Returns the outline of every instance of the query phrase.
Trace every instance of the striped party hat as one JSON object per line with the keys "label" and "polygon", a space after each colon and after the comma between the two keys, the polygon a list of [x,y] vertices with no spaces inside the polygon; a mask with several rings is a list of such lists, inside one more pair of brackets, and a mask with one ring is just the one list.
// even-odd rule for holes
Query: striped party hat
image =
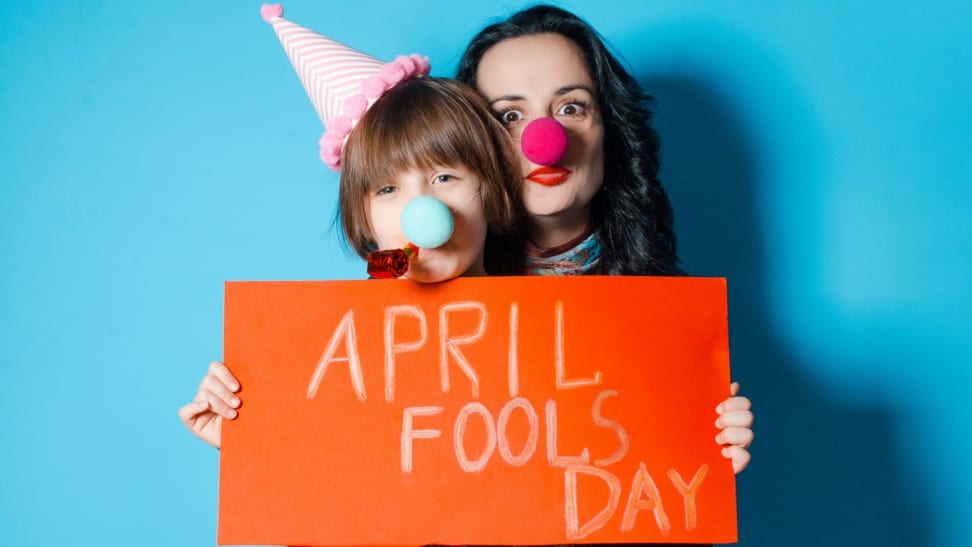
{"label": "striped party hat", "polygon": [[283,9],[280,3],[261,7],[261,15],[274,29],[326,129],[320,141],[320,154],[322,161],[334,170],[340,170],[342,148],[350,132],[369,107],[388,90],[408,78],[429,75],[430,65],[427,57],[417,55],[399,56],[392,62],[386,63],[282,18]]}

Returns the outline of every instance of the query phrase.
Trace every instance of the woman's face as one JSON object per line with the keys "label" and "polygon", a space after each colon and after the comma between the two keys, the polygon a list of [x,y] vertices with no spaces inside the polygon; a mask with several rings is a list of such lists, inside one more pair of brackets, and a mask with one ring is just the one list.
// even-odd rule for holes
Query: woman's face
{"label": "woman's face", "polygon": [[442,201],[452,213],[454,224],[453,233],[446,243],[434,249],[420,248],[417,257],[412,259],[405,277],[416,281],[429,283],[443,281],[464,275],[485,275],[483,255],[487,226],[480,190],[480,178],[462,165],[457,167],[415,168],[400,173],[393,180],[379,186],[368,198],[368,215],[372,233],[380,250],[402,248],[408,243],[401,229],[401,219],[404,208],[416,196],[430,196]]}
{"label": "woman's face", "polygon": [[[602,184],[604,175],[604,133],[596,89],[580,50],[573,42],[559,34],[547,33],[507,39],[488,49],[479,62],[476,78],[478,88],[500,120],[505,124],[514,140],[524,179],[522,198],[526,211],[535,220],[551,217],[559,217],[585,225],[589,218],[590,203]],[[532,162],[523,155],[519,139],[524,127],[531,121],[541,117],[552,117],[561,123],[569,136],[566,153],[551,169]]]}

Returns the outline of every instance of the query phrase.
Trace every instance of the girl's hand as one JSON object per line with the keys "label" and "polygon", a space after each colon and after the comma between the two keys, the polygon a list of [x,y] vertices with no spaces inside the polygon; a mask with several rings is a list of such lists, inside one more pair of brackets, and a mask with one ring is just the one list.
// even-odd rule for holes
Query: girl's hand
{"label": "girl's hand", "polygon": [[730,387],[730,397],[718,405],[716,411],[719,415],[715,424],[721,431],[715,438],[716,442],[724,447],[722,451],[723,456],[732,461],[734,472],[738,474],[748,466],[751,456],[748,450],[754,438],[752,427],[754,416],[751,410],[751,402],[747,397],[737,396],[740,385],[734,382]]}
{"label": "girl's hand", "polygon": [[209,371],[200,383],[197,393],[193,401],[180,408],[178,414],[184,425],[195,435],[212,446],[219,448],[221,440],[221,428],[222,418],[235,419],[237,415],[236,408],[240,407],[241,401],[235,394],[240,388],[239,382],[222,362],[212,361],[209,367]]}

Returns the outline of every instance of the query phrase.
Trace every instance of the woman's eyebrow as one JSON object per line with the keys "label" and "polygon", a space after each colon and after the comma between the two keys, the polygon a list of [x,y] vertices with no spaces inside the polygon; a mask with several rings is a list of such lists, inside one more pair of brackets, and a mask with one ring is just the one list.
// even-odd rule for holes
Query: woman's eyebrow
{"label": "woman's eyebrow", "polygon": [[524,100],[524,97],[519,95],[506,95],[490,100],[488,104],[491,106],[498,102],[507,101],[520,101]]}
{"label": "woman's eyebrow", "polygon": [[593,91],[590,86],[582,84],[574,84],[559,88],[556,93],[557,96],[561,96],[576,90],[580,90],[585,91],[590,94],[594,95]]}
{"label": "woman's eyebrow", "polygon": [[[576,90],[584,91],[593,96],[594,92],[590,86],[583,84],[572,84],[561,87],[556,90],[555,95],[560,96],[564,95]],[[524,96],[511,94],[498,97],[489,101],[488,105],[492,106],[496,103],[506,101],[513,102],[526,100]]]}

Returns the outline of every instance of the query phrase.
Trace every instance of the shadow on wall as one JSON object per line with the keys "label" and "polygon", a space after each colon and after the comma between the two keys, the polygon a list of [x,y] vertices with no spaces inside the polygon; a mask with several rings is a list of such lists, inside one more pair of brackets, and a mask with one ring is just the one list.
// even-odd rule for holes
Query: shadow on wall
{"label": "shadow on wall", "polygon": [[905,474],[894,450],[896,431],[886,408],[852,408],[827,399],[807,372],[816,367],[788,349],[771,324],[762,236],[774,227],[759,225],[758,192],[775,181],[759,180],[757,167],[766,160],[748,137],[735,109],[707,82],[704,74],[666,74],[644,78],[642,84],[657,99],[655,125],[660,134],[663,150],[662,179],[674,203],[682,267],[692,275],[715,275],[728,277],[733,378],[741,383],[744,393],[754,401],[756,439],[751,466],[738,477],[740,546],[811,545],[933,545],[927,492],[921,490],[916,479]]}

